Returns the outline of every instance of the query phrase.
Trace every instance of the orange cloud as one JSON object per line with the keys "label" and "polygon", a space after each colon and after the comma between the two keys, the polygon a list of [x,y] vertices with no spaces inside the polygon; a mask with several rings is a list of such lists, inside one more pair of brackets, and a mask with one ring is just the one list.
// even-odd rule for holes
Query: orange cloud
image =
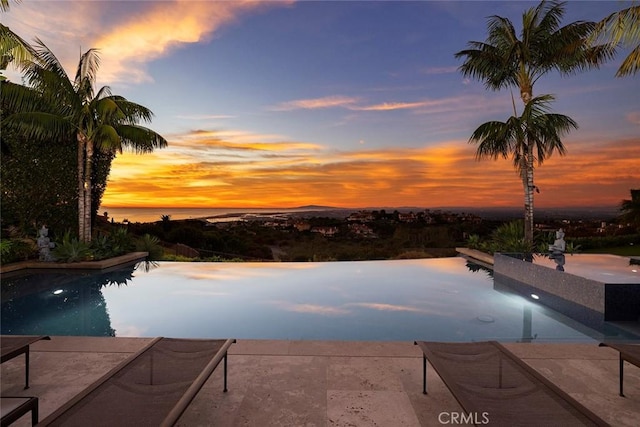
{"label": "orange cloud", "polygon": [[[233,143],[215,132],[198,131],[179,138],[166,149],[147,155],[122,154],[115,159],[103,202],[104,206],[247,207],[284,207],[317,204],[352,207],[387,206],[520,206],[523,202],[523,191],[520,179],[509,160],[475,160],[475,146],[462,141],[445,141],[437,145],[418,148],[395,147],[365,150],[360,144],[356,151],[335,151],[314,143],[290,141],[262,141],[259,134],[249,138],[244,132],[227,131],[231,138],[241,137]],[[566,157],[553,156],[535,170],[535,183],[542,191],[536,195],[536,206],[617,205],[640,180],[636,157],[629,153],[640,151],[640,140],[631,138],[625,140],[594,143],[586,140],[565,141],[569,153]]]}
{"label": "orange cloud", "polygon": [[428,104],[427,102],[392,102],[388,103],[386,102],[384,103],[362,107],[353,107],[350,109],[361,111],[386,111],[402,109],[413,109],[418,107],[422,107]]}
{"label": "orange cloud", "polygon": [[335,95],[319,98],[305,99],[289,101],[281,103],[271,108],[274,111],[288,111],[300,109],[315,109],[339,107],[347,107],[357,102],[359,98]]}
{"label": "orange cloud", "polygon": [[11,9],[11,28],[19,34],[32,34],[43,40],[56,54],[67,70],[75,71],[78,59],[78,48],[96,47],[100,49],[101,65],[98,77],[100,85],[116,82],[134,84],[152,80],[145,68],[145,63],[164,56],[182,44],[206,41],[226,25],[233,23],[244,14],[272,7],[289,6],[293,1],[281,0],[272,2],[239,0],[229,1],[210,1],[169,0],[136,2],[118,1],[36,2],[24,2]]}
{"label": "orange cloud", "polygon": [[180,44],[201,42],[210,37],[215,31],[237,19],[239,15],[248,11],[269,6],[286,4],[286,2],[230,1],[201,1],[177,0],[176,1],[148,2],[149,7],[131,15],[129,19],[106,28],[106,32],[95,41],[94,45],[100,49],[103,64],[100,77],[107,82],[122,81],[137,83],[150,80],[142,64],[162,56]]}

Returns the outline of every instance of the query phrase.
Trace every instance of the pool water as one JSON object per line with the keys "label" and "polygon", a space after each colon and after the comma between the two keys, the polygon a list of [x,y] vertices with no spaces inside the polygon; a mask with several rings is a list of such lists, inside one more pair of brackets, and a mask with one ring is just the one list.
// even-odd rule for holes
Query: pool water
{"label": "pool water", "polygon": [[157,336],[211,338],[404,341],[413,340],[456,341],[464,342],[494,339],[504,342],[525,341],[556,342],[591,342],[613,337],[626,340],[624,332],[614,328],[598,331],[587,328],[553,311],[510,292],[508,288],[494,283],[491,272],[460,258],[314,263],[181,263],[177,262],[141,263],[99,273],[79,272],[54,273],[46,272],[2,278],[1,334],[33,334],[99,336]]}

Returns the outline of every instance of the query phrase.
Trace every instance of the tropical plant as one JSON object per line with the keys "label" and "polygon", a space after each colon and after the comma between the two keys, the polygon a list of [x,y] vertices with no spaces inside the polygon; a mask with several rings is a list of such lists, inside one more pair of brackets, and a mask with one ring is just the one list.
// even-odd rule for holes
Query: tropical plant
{"label": "tropical plant", "polygon": [[63,236],[62,241],[56,245],[52,252],[54,257],[59,261],[66,262],[74,262],[87,260],[91,258],[92,253],[88,244],[75,237],[71,237],[71,233],[67,231]]}
{"label": "tropical plant", "polygon": [[466,243],[468,248],[473,249],[479,250],[482,249],[482,242],[479,235],[475,234],[469,236]]}
{"label": "tropical plant", "polygon": [[620,208],[623,213],[620,218],[624,221],[629,222],[639,227],[640,227],[640,189],[630,189],[631,199],[625,200],[621,202]]}
{"label": "tropical plant", "polygon": [[581,250],[581,245],[577,244],[576,244],[573,242],[567,242],[565,252],[571,254],[579,253]]}
{"label": "tropical plant", "polygon": [[612,47],[619,46],[629,47],[632,49],[628,56],[622,62],[616,73],[616,77],[621,77],[636,74],[640,69],[640,5],[632,5],[630,7],[611,14],[598,23],[593,33],[592,38],[593,41],[604,40],[612,45]]}
{"label": "tropical plant", "polygon": [[133,241],[126,228],[120,227],[112,231],[109,237],[109,242],[111,246],[111,251],[113,255],[120,255],[127,252],[133,248]]}
{"label": "tropical plant", "polygon": [[164,251],[160,243],[160,241],[157,237],[146,234],[137,242],[136,249],[140,251],[148,252],[148,256],[147,259],[152,261],[161,259],[163,255]]}
{"label": "tropical plant", "polygon": [[500,157],[506,158],[511,157],[514,166],[521,178],[525,197],[525,240],[533,247],[533,213],[534,167],[534,162],[540,165],[555,152],[561,155],[565,154],[566,150],[560,138],[573,128],[577,128],[577,123],[568,116],[550,113],[549,103],[554,99],[552,95],[543,95],[532,99],[526,104],[521,117],[512,116],[505,122],[493,121],[482,124],[475,130],[470,138],[469,143],[479,143],[476,153],[477,159],[490,158],[496,159]]}
{"label": "tropical plant", "polygon": [[171,227],[171,215],[166,214],[162,214],[164,215],[161,215],[162,227],[164,231],[169,231]]}
{"label": "tropical plant", "polygon": [[92,206],[92,171],[95,149],[111,152],[121,152],[124,146],[140,153],[149,152],[166,146],[167,142],[162,136],[148,128],[138,125],[139,121],[150,122],[153,114],[145,107],[112,94],[108,85],[95,92],[94,88],[100,61],[97,50],[91,48],[81,56],[75,78],[71,81],[60,62],[44,43],[37,39],[35,48],[36,60],[22,62],[21,66],[29,87],[3,82],[2,92],[3,102],[16,112],[5,119],[3,125],[19,130],[25,137],[45,141],[72,137],[77,143],[78,223],[80,240],[87,243],[91,240],[91,224],[94,213]]}
{"label": "tropical plant", "polygon": [[111,243],[106,235],[99,235],[92,241],[90,247],[95,259],[97,260],[111,257],[113,254],[111,248]]}
{"label": "tropical plant", "polygon": [[[455,54],[455,58],[464,58],[464,62],[459,69],[464,76],[476,78],[484,82],[486,87],[493,90],[514,87],[519,88],[521,100],[526,105],[533,100],[533,86],[542,76],[551,71],[557,71],[564,75],[598,66],[606,60],[612,57],[615,51],[609,44],[596,45],[588,42],[588,37],[596,26],[594,22],[578,21],[561,27],[560,23],[565,11],[565,2],[543,1],[537,6],[524,11],[522,18],[522,30],[519,38],[511,21],[507,18],[495,15],[488,18],[488,36],[485,42],[472,41],[468,43],[469,49],[463,50]],[[533,244],[533,192],[536,187],[533,182],[534,145],[524,138],[521,142],[521,155],[519,168],[523,171],[523,177],[529,174],[525,188],[525,240]]]}
{"label": "tropical plant", "polygon": [[11,240],[4,238],[6,239],[0,239],[0,260],[5,261],[6,263],[6,258],[11,254],[13,245]]}
{"label": "tropical plant", "polygon": [[524,237],[523,221],[521,220],[514,221],[502,224],[491,233],[490,242],[489,246],[492,252],[519,253],[532,253],[532,245],[528,243]]}
{"label": "tropical plant", "polygon": [[37,247],[35,241],[32,239],[22,237],[24,238],[2,239],[0,246],[2,251],[1,258],[2,263],[7,263],[27,260],[34,257],[37,253]]}

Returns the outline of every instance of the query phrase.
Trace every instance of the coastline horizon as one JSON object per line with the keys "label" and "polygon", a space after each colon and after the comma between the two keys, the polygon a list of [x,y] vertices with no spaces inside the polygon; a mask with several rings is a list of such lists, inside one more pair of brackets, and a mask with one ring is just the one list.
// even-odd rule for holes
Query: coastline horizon
{"label": "coastline horizon", "polygon": [[[343,212],[347,215],[351,212],[366,210],[386,210],[390,212],[396,210],[403,212],[425,210],[444,210],[448,211],[472,213],[480,216],[519,217],[522,211],[522,207],[427,207],[412,206],[392,207],[339,207],[312,205],[295,207],[270,207],[258,208],[254,207],[234,208],[218,207],[214,208],[152,207],[115,207],[101,206],[98,212],[99,217],[106,213],[109,221],[120,222],[152,222],[161,221],[162,215],[169,215],[174,220],[200,219],[234,217],[249,214],[286,214],[324,212]],[[619,206],[571,206],[567,207],[536,207],[537,215],[584,219],[614,216],[619,215]]]}

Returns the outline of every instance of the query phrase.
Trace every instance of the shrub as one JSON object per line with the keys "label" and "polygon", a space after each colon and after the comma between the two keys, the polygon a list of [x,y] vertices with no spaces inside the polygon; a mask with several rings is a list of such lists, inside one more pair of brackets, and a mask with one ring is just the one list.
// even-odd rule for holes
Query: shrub
{"label": "shrub", "polygon": [[57,244],[53,251],[53,254],[56,259],[63,262],[72,262],[83,261],[91,258],[92,254],[89,245],[84,242],[80,241],[75,237],[71,238],[70,233],[66,232],[64,235],[61,243]]}
{"label": "shrub", "polygon": [[37,247],[32,239],[24,238],[5,239],[7,238],[0,240],[0,254],[2,263],[7,263],[27,260],[32,257],[37,253]]}
{"label": "shrub", "polygon": [[109,244],[110,242],[112,256],[120,255],[124,253],[128,252],[133,249],[134,245],[131,237],[128,233],[126,228],[122,227],[116,229],[110,234],[109,239]]}
{"label": "shrub", "polygon": [[162,258],[164,251],[162,247],[158,238],[149,234],[145,234],[137,243],[136,250],[141,251],[148,252],[148,260],[158,260]]}
{"label": "shrub", "polygon": [[100,235],[92,241],[91,245],[91,249],[93,253],[95,259],[104,259],[112,256],[111,244],[107,236],[103,235]]}

